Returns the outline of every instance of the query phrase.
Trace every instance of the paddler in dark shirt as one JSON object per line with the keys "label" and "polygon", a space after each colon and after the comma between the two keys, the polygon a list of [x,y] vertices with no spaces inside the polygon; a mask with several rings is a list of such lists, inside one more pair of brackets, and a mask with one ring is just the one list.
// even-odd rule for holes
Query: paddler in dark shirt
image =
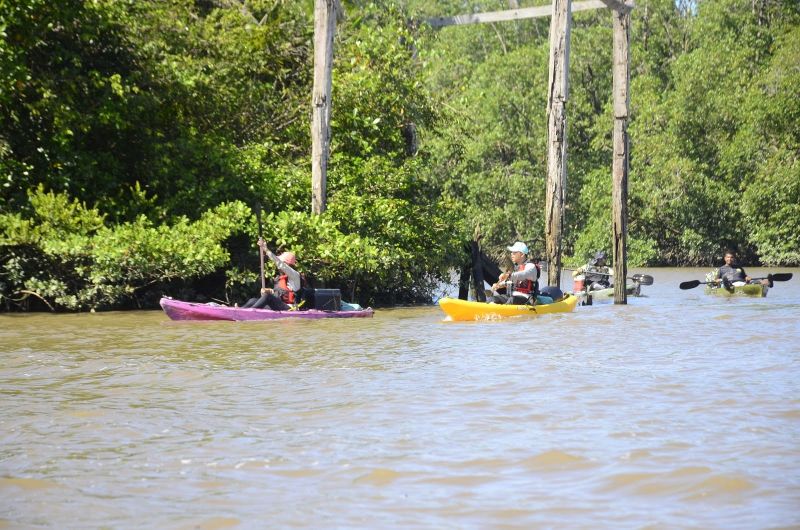
{"label": "paddler in dark shirt", "polygon": [[735,254],[733,251],[727,251],[724,256],[725,265],[721,266],[718,270],[714,281],[717,283],[722,283],[726,285],[743,285],[750,282],[751,279],[737,262]]}

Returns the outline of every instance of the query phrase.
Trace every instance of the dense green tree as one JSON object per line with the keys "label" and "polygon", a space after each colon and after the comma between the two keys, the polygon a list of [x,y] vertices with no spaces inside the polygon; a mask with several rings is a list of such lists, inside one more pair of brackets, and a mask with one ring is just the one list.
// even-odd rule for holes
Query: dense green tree
{"label": "dense green tree", "polygon": [[[737,247],[748,261],[797,264],[795,239],[797,163],[797,94],[795,33],[798,21],[798,3],[779,0],[749,1],[729,0],[677,3],[667,0],[639,1],[632,14],[631,160],[629,218],[629,258],[631,264],[706,264],[720,257],[723,247]],[[485,243],[497,250],[516,236],[535,242],[542,237],[543,178],[544,160],[547,38],[534,31],[515,31],[516,39],[504,39],[500,24],[442,29],[428,54],[442,60],[430,70],[429,81],[442,96],[448,125],[429,139],[434,162],[432,169],[452,196],[465,203],[466,227],[480,222],[490,234]],[[569,150],[565,247],[576,263],[598,248],[610,249],[611,37],[609,12],[600,10],[574,16],[570,65],[570,96],[567,109]],[[532,127],[515,128],[510,108],[523,98],[529,106],[526,112]],[[526,164],[535,177],[517,188],[502,178],[520,167]],[[487,10],[502,8],[498,2],[477,2],[473,6]],[[522,200],[497,199],[501,189],[511,196]],[[501,145],[505,159],[494,156]]]}
{"label": "dense green tree", "polygon": [[[303,270],[318,285],[343,287],[348,296],[368,304],[428,300],[435,284],[465,260],[463,244],[480,225],[485,249],[500,256],[510,240],[523,239],[539,254],[543,248],[549,19],[540,19],[431,29],[426,18],[544,4],[525,0],[346,0],[335,40],[331,151],[328,178],[328,212],[310,215],[309,113],[312,76],[313,1],[280,0],[217,1],[201,0],[0,0],[0,298],[6,307],[96,308],[150,306],[161,293],[236,301],[252,293],[258,261],[253,245],[257,232],[252,206],[260,202],[265,212],[263,234],[274,249],[299,251]],[[720,257],[722,247],[735,246],[750,263],[800,265],[800,69],[800,5],[794,0],[641,0],[632,13],[632,55],[629,265],[705,265]],[[611,17],[606,9],[573,15],[568,106],[568,182],[564,241],[568,262],[580,262],[596,249],[610,249],[611,159]]]}
{"label": "dense green tree", "polygon": [[308,13],[293,2],[250,2],[247,11],[231,8],[210,8],[192,0],[121,2],[8,0],[3,10],[4,45],[0,53],[0,67],[4,86],[11,88],[0,100],[0,166],[5,184],[0,199],[11,208],[24,207],[26,189],[38,182],[98,205],[116,220],[131,219],[148,205],[136,200],[142,193],[159,198],[148,213],[158,219],[181,214],[195,215],[223,200],[266,197],[276,201],[286,170],[276,179],[261,176],[280,157],[291,163],[309,151],[305,105],[310,88],[309,48],[310,28]]}
{"label": "dense green tree", "polygon": [[[334,78],[334,138],[329,178],[329,212],[322,216],[310,215],[309,124],[311,3],[267,1],[227,6],[186,0],[92,4],[106,25],[93,24],[93,38],[100,42],[111,37],[125,43],[126,61],[109,60],[97,74],[77,68],[67,74],[9,45],[3,72],[14,77],[14,67],[36,66],[43,72],[32,81],[35,86],[52,84],[53,99],[91,75],[104,75],[118,83],[115,127],[102,133],[91,147],[74,140],[64,143],[63,153],[95,166],[96,174],[88,174],[71,167],[58,174],[21,156],[22,148],[35,148],[39,139],[63,132],[66,121],[52,122],[33,140],[17,136],[18,122],[1,131],[18,142],[2,152],[9,176],[18,174],[13,165],[21,160],[31,169],[28,180],[15,180],[6,187],[0,224],[0,247],[7,258],[0,265],[3,299],[70,309],[152,304],[158,293],[184,289],[188,296],[240,299],[254,279],[256,225],[239,200],[262,204],[266,213],[264,235],[275,249],[293,248],[302,256],[301,268],[318,284],[343,287],[351,297],[367,303],[426,300],[433,285],[448,273],[456,210],[425,177],[422,154],[416,152],[416,129],[434,126],[437,116],[423,82],[411,23],[397,11],[369,8],[340,24]],[[35,232],[56,204],[71,205],[64,214],[77,220],[89,215],[94,222],[91,234],[66,226],[60,231]],[[28,2],[29,18],[53,18],[76,27],[88,7],[77,1],[57,11],[42,3]],[[44,113],[54,113],[60,107],[36,94],[29,101],[16,94],[2,101],[9,114],[38,105]],[[70,118],[88,134],[96,134],[104,117],[86,106]],[[18,17],[12,29],[33,39],[30,24]],[[37,42],[61,52],[58,39],[46,33]],[[86,90],[78,96],[98,100],[103,96]],[[53,81],[63,75],[66,88]]]}

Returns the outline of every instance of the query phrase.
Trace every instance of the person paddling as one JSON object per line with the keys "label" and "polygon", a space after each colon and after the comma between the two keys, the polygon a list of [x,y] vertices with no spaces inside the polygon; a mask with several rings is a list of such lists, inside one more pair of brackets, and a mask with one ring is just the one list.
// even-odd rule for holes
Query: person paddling
{"label": "person paddling", "polygon": [[[511,252],[511,257],[514,267],[514,271],[501,274],[497,283],[492,286],[493,296],[486,302],[502,304],[534,305],[538,291],[538,279],[541,272],[536,265],[528,260],[527,255],[530,249],[522,242],[518,241],[506,248]],[[512,282],[512,292],[504,294],[497,292],[504,289],[506,281]]]}
{"label": "person paddling", "polygon": [[585,265],[573,271],[572,276],[575,277],[583,274],[589,290],[597,290],[609,288],[613,285],[612,281],[613,277],[613,271],[610,267],[606,265],[606,253],[603,251],[598,251],[594,256],[594,258]]}
{"label": "person paddling", "polygon": [[273,288],[262,288],[260,298],[251,298],[241,307],[246,308],[262,308],[266,307],[278,311],[289,310],[297,304],[303,285],[302,277],[294,268],[298,262],[294,252],[287,251],[277,256],[268,249],[264,240],[259,237],[258,244],[264,254],[270,258],[278,269],[278,274],[274,279]]}
{"label": "person paddling", "polygon": [[[740,286],[751,283],[752,279],[738,263],[735,252],[731,250],[726,250],[724,257],[725,264],[720,267],[714,275],[712,281],[716,284],[721,284],[726,287],[731,286]],[[764,279],[752,283],[765,283]]]}

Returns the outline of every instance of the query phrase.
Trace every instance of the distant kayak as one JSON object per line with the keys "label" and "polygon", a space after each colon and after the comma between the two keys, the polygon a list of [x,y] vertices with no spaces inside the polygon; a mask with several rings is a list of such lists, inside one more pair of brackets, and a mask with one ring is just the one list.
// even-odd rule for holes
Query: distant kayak
{"label": "distant kayak", "polygon": [[439,305],[447,316],[447,320],[458,321],[493,320],[510,317],[527,316],[555,313],[570,312],[574,310],[578,302],[577,296],[567,295],[563,299],[553,303],[533,306],[529,305],[495,304],[449,298],[443,298],[439,300]]}
{"label": "distant kayak", "polygon": [[373,316],[374,312],[371,308],[367,308],[355,310],[327,311],[315,309],[287,311],[276,311],[269,309],[231,307],[213,303],[198,303],[181,301],[166,297],[160,299],[161,306],[168,317],[173,320],[214,320],[237,321],[272,320],[291,318],[290,319],[348,318],[368,318]]}
{"label": "distant kayak", "polygon": [[705,294],[727,297],[735,296],[752,297],[766,297],[769,290],[769,285],[765,283],[753,283],[745,285],[725,287],[721,286],[717,287],[706,286],[705,290]]}
{"label": "distant kayak", "polygon": [[[579,299],[580,305],[592,305],[592,301],[610,301],[614,299],[615,293],[615,287],[611,287],[593,290],[586,290],[585,285],[584,275],[576,276],[573,286],[574,293]],[[641,297],[641,285],[652,285],[654,280],[652,276],[644,274],[634,274],[626,284],[626,296]]]}
{"label": "distant kayak", "polygon": [[681,282],[678,287],[682,290],[687,290],[692,289],[701,285],[705,285],[705,294],[727,297],[735,296],[754,297],[766,297],[769,290],[774,284],[774,282],[783,282],[791,280],[794,274],[790,273],[771,273],[764,277],[751,278],[750,283],[742,285],[733,285],[726,281],[717,279],[717,268],[706,275],[706,281],[692,280]]}
{"label": "distant kayak", "polygon": [[[589,296],[594,301],[610,301],[614,299],[615,288],[613,287],[603,289],[586,291],[584,290],[574,293],[579,299],[581,305],[591,305],[586,303]],[[635,297],[642,296],[641,291],[640,284],[635,282],[626,284],[626,295]]]}

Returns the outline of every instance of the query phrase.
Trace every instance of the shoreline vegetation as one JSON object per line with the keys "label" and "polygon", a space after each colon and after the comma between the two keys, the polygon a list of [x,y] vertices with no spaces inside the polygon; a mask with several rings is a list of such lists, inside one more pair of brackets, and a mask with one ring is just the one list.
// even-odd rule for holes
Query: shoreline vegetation
{"label": "shoreline vegetation", "polygon": [[[313,53],[313,3],[260,0],[234,5],[196,0],[85,1],[9,0],[0,11],[0,311],[76,311],[155,308],[162,294],[185,300],[242,302],[258,289],[255,204],[264,205],[264,234],[270,249],[294,251],[315,287],[341,288],[344,299],[373,307],[421,303],[470,256],[464,249],[479,225],[486,254],[499,257],[510,241],[526,241],[535,256],[543,255],[549,19],[432,29],[421,21],[436,16],[503,9],[509,4],[499,1],[423,0],[346,2],[335,40],[327,211],[311,215],[310,119]],[[685,9],[671,0],[642,0],[632,12],[628,266],[718,266],[726,247],[737,251],[743,263],[754,266],[799,266],[800,254],[800,4],[794,0],[702,0]],[[594,251],[611,248],[611,18],[606,9],[573,14],[568,112],[568,173],[564,243],[566,267],[583,264]]]}

